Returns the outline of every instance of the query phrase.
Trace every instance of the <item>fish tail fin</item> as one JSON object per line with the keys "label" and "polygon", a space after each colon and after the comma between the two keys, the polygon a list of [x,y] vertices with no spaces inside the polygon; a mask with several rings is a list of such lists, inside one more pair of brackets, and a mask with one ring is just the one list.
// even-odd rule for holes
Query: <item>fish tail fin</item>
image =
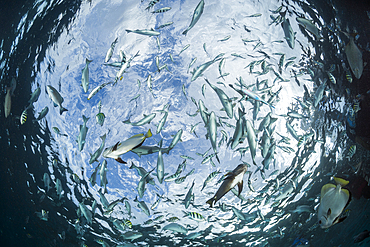
{"label": "fish tail fin", "polygon": [[85,124],[86,124],[86,122],[90,119],[88,118],[87,117],[83,115],[83,120]]}
{"label": "fish tail fin", "polygon": [[334,177],[335,182],[343,187],[347,185],[347,184],[350,182],[341,178],[335,177]]}
{"label": "fish tail fin", "polygon": [[86,64],[88,64],[92,62],[94,60],[90,60],[86,58]]}
{"label": "fish tail fin", "polygon": [[150,129],[149,129],[145,136],[147,138],[151,137],[152,135],[152,133]]}
{"label": "fish tail fin", "polygon": [[63,107],[60,107],[60,114],[61,116],[63,112],[67,111],[69,110]]}
{"label": "fish tail fin", "polygon": [[132,30],[130,30],[126,29],[127,34],[128,33],[132,32]]}
{"label": "fish tail fin", "polygon": [[128,120],[122,121],[123,123],[127,124],[131,124],[131,122],[129,118]]}
{"label": "fish tail fin", "polygon": [[106,140],[106,133],[102,136],[99,137],[101,138],[103,142]]}
{"label": "fish tail fin", "polygon": [[135,166],[131,161],[131,166],[128,168],[131,169],[135,168]]}
{"label": "fish tail fin", "polygon": [[185,32],[184,30],[182,34],[186,36],[188,31],[190,30],[186,29]]}
{"label": "fish tail fin", "polygon": [[213,196],[212,198],[207,201],[206,203],[210,205],[210,207],[213,207],[214,206],[214,202],[215,200]]}

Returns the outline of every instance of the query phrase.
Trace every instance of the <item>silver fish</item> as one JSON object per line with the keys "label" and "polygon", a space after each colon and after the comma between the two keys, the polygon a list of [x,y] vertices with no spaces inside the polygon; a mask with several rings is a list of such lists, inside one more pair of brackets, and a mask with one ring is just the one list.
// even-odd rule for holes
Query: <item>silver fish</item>
{"label": "silver fish", "polygon": [[59,195],[59,200],[61,199],[62,195],[63,187],[62,189],[62,184],[59,178],[56,179],[56,184],[55,186],[58,197]]}
{"label": "silver fish", "polygon": [[143,234],[139,232],[129,231],[128,231],[124,233],[123,232],[122,237],[126,240],[130,240],[132,241],[139,238],[143,236]]}
{"label": "silver fish", "polygon": [[[212,111],[210,115],[207,128],[208,132],[208,136],[209,136],[212,147],[214,151],[215,152],[213,153],[217,153],[217,129],[216,116],[214,112]],[[217,154],[216,155],[216,157],[218,161],[219,163],[220,161],[218,157]]]}
{"label": "silver fish", "polygon": [[130,30],[126,29],[127,34],[128,33],[132,32],[138,34],[149,36],[156,36],[160,35],[160,32],[156,31],[155,31],[152,29],[148,30],[150,29],[136,30]]}
{"label": "silver fish", "polygon": [[37,87],[35,91],[32,93],[31,97],[28,102],[30,104],[34,103],[35,101],[36,103],[39,97],[41,92],[41,88],[39,87]]}
{"label": "silver fish", "polygon": [[83,202],[81,203],[79,203],[79,209],[81,210],[82,214],[86,219],[89,224],[92,224],[92,213],[86,206],[86,204],[85,206]]}
{"label": "silver fish", "polygon": [[147,178],[152,171],[154,171],[154,169],[152,169],[152,170],[148,172],[143,176],[141,178],[138,184],[137,190],[138,190],[139,197],[142,198],[146,189],[145,190],[145,186]]}
{"label": "silver fish", "polygon": [[217,87],[213,85],[205,78],[205,80],[210,86],[217,94],[223,106],[223,110],[224,108],[229,118],[232,119],[233,117],[233,107],[231,103],[231,101],[228,96],[224,93],[224,91]]}
{"label": "silver fish", "polygon": [[304,18],[298,17],[297,16],[296,21],[317,38],[315,39],[320,39],[321,37],[318,29],[315,25],[312,20],[308,20]]}
{"label": "silver fish", "polygon": [[256,165],[255,159],[256,153],[257,144],[256,140],[256,136],[254,128],[253,128],[251,123],[247,118],[246,122],[246,126],[247,138],[253,163]]}
{"label": "silver fish", "polygon": [[191,72],[192,74],[191,82],[192,81],[196,80],[199,76],[201,76],[206,69],[218,60],[214,59],[214,60],[209,61],[199,66]]}
{"label": "silver fish", "polygon": [[49,109],[47,106],[45,107],[40,111],[42,112],[39,112],[39,116],[35,119],[38,121],[45,117],[47,114],[49,110]]}
{"label": "silver fish", "polygon": [[187,234],[188,230],[183,226],[177,223],[171,223],[169,224],[165,226],[164,226],[162,230],[164,231],[169,230],[173,232],[184,233],[182,234]]}
{"label": "silver fish", "polygon": [[113,82],[106,82],[108,83],[104,83],[94,88],[90,93],[87,98],[89,100],[97,93],[103,88],[109,84]]}
{"label": "silver fish", "polygon": [[89,164],[91,164],[96,161],[97,162],[99,161],[97,160],[103,151],[105,145],[106,135],[105,133],[104,135],[100,137],[102,141],[101,145],[100,146],[94,153],[94,154],[91,155],[89,162]]}
{"label": "silver fish", "polygon": [[92,61],[93,60],[88,60],[86,57],[86,61],[84,69],[82,71],[82,78],[81,76],[82,85],[84,92],[87,93],[89,85],[89,70],[88,66]]}
{"label": "silver fish", "polygon": [[106,185],[108,184],[107,177],[107,170],[108,172],[107,165],[107,161],[105,160],[104,159],[99,172],[100,174],[100,186],[103,187],[104,191],[103,193],[106,193]]}
{"label": "silver fish", "polygon": [[282,27],[284,31],[285,37],[286,40],[288,44],[291,49],[294,49],[295,43],[295,38],[296,32],[294,32],[289,21],[289,19],[285,19],[284,17],[284,21],[281,24]]}
{"label": "silver fish", "polygon": [[118,37],[112,42],[111,46],[107,52],[104,62],[107,63],[110,59],[112,56],[115,46],[118,41]]}
{"label": "silver fish", "polygon": [[90,118],[88,118],[83,115],[83,123],[84,121],[83,125],[80,125],[80,130],[77,141],[78,143],[79,151],[82,151],[85,143],[86,136],[88,129],[86,125],[86,124],[89,119]]}
{"label": "silver fish", "polygon": [[218,190],[214,196],[206,202],[206,203],[210,205],[210,207],[213,207],[217,201],[221,199],[224,195],[237,185],[238,185],[239,191],[239,195],[242,191],[243,187],[243,177],[247,170],[248,166],[244,164],[240,164],[231,172],[229,172]]}
{"label": "silver fish", "polygon": [[348,44],[347,44],[345,48],[345,52],[347,57],[348,62],[353,73],[357,79],[360,79],[361,76],[363,71],[363,60],[361,51],[359,50],[357,46],[354,42],[354,37],[350,36],[350,40]]}
{"label": "silver fish", "polygon": [[44,173],[43,178],[44,185],[47,190],[47,193],[50,189],[50,184],[51,180],[49,175],[48,173]]}
{"label": "silver fish", "polygon": [[193,14],[193,16],[191,22],[189,26],[189,27],[181,34],[186,35],[191,28],[197,23],[201,16],[203,12],[204,6],[204,0],[201,0],[197,6]]}
{"label": "silver fish", "polygon": [[7,91],[5,98],[4,107],[5,118],[7,118],[9,116],[11,109],[11,87],[9,87],[8,86]]}
{"label": "silver fish", "polygon": [[150,121],[157,115],[154,113],[147,115],[144,114],[144,118],[138,121],[139,122],[132,123],[130,120],[130,119],[123,121],[123,123],[132,125],[133,126],[141,126],[145,124],[152,122]]}
{"label": "silver fish", "polygon": [[66,108],[62,107],[62,104],[64,100],[57,90],[53,87],[49,85],[47,85],[47,92],[50,98],[54,103],[54,105],[58,105],[60,109],[60,115],[65,111],[69,111]]}
{"label": "silver fish", "polygon": [[160,149],[158,154],[157,165],[157,174],[158,182],[159,180],[160,184],[162,184],[164,176],[164,163],[162,153],[162,148],[161,150],[162,145],[162,141],[161,139],[160,145]]}
{"label": "silver fish", "polygon": [[184,200],[184,204],[186,209],[188,208],[192,199],[194,198],[193,189],[195,182],[195,181],[194,179],[192,185],[189,189],[186,195]]}
{"label": "silver fish", "polygon": [[137,199],[137,195],[136,198],[135,197],[134,202],[138,202],[138,205],[137,205],[148,217],[150,214],[150,213],[149,209],[144,201],[140,201]]}

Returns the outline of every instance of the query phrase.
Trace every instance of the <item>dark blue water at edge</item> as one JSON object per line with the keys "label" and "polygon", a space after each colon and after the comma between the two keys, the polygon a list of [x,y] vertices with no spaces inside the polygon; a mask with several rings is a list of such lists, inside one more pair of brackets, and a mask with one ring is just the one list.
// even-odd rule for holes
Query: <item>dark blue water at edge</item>
{"label": "dark blue water at edge", "polygon": [[[40,207],[48,211],[57,211],[71,219],[76,218],[76,205],[66,199],[62,205],[53,204],[46,200],[41,202],[36,185],[42,185],[42,174],[47,171],[48,161],[46,147],[50,145],[50,131],[41,132],[37,123],[31,123],[34,118],[30,113],[27,120],[32,124],[19,125],[19,120],[14,117],[5,119],[1,108],[0,119],[0,196],[1,200],[0,209],[0,240],[1,246],[79,246],[76,232],[64,217],[54,214],[47,223],[34,216]],[[3,49],[5,54],[2,60],[7,60],[5,68],[0,72],[2,93],[12,77],[17,77],[18,84],[15,97],[17,101],[12,103],[12,112],[21,113],[29,98],[31,91],[31,84],[37,71],[32,71],[37,48],[42,47],[39,52],[38,65],[43,59],[47,48],[57,40],[61,32],[73,19],[80,7],[82,1],[64,1],[58,5],[53,4],[45,13],[34,22],[32,27],[25,37],[19,41],[15,53],[8,57],[11,45],[17,35],[15,31],[20,19],[28,9],[33,7],[32,1],[7,1],[2,4],[0,10],[0,21],[1,27],[0,38],[4,40]],[[367,1],[334,1],[323,3],[319,1],[311,1],[328,24],[334,17],[341,18],[343,27],[348,26],[350,30],[357,29],[361,37],[358,41],[364,48],[370,40],[369,28],[362,30],[358,27],[369,27],[369,20],[366,14],[366,10],[370,10]],[[271,246],[290,246],[298,235],[294,235],[281,239],[271,239]],[[362,198],[351,218],[361,221],[364,214],[360,210],[368,202]],[[351,91],[359,93],[370,89],[370,83],[364,83],[351,84]],[[334,58],[333,47],[326,43],[320,49],[326,52],[325,57]],[[316,238],[314,246],[330,246],[330,239],[326,236],[321,239],[329,245],[323,244]],[[34,154],[31,150],[32,142],[40,144],[41,154]],[[63,230],[66,234],[65,241],[61,241],[59,235]],[[86,242],[89,246],[98,246],[92,239]],[[32,183],[33,179],[27,171],[31,171],[35,176],[36,183]],[[321,185],[317,184],[312,189],[316,191],[320,190]],[[335,90],[342,92],[346,89],[338,86]],[[303,231],[301,238],[310,238]],[[0,97],[0,102],[4,102],[4,92]],[[368,65],[363,73],[369,75]],[[329,160],[323,159],[320,163],[327,164]],[[63,17],[60,21],[56,21],[62,12]],[[322,171],[329,171],[330,167],[324,167]],[[337,13],[333,11],[332,4],[336,7]],[[347,229],[340,229],[344,235]],[[365,76],[362,80],[367,80],[370,78]],[[352,238],[353,234],[348,234],[348,238]],[[293,224],[287,221],[285,225]],[[26,181],[30,181],[29,188]],[[51,34],[51,30],[57,30]],[[330,236],[336,236],[332,232]],[[39,138],[45,141],[40,142]]]}

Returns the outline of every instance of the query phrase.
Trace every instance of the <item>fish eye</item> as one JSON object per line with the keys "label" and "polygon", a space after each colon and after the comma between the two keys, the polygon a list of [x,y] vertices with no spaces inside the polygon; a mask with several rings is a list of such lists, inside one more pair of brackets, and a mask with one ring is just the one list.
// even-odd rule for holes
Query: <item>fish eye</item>
{"label": "fish eye", "polygon": [[320,219],[318,223],[321,224],[322,224],[322,221]]}

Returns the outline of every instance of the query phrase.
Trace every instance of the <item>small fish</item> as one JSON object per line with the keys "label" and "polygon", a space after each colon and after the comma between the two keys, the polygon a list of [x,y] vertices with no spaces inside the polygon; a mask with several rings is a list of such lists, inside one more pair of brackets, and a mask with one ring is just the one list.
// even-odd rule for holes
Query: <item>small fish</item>
{"label": "small fish", "polygon": [[118,41],[118,37],[112,42],[111,46],[107,52],[104,62],[107,63],[110,59],[112,56],[115,46]]}
{"label": "small fish", "polygon": [[41,92],[41,88],[39,87],[37,87],[35,91],[32,93],[31,97],[28,102],[29,104],[33,104],[33,103],[37,102],[37,101],[39,97]]}
{"label": "small fish", "polygon": [[163,13],[168,11],[171,10],[171,7],[165,7],[161,8],[152,12],[153,13]]}
{"label": "small fish", "polygon": [[197,57],[193,58],[188,67],[188,69],[187,74],[189,71],[190,67],[194,64],[197,59]]}
{"label": "small fish", "polygon": [[89,162],[89,164],[91,164],[96,161],[96,162],[100,162],[96,159],[98,159],[103,151],[105,145],[106,135],[105,133],[102,137],[101,135],[100,137],[102,141],[101,145],[100,146],[94,153],[94,154],[91,155]]}
{"label": "small fish", "polygon": [[79,208],[82,214],[86,219],[89,224],[92,224],[92,213],[86,206],[83,202],[81,203],[81,201],[79,204]]}
{"label": "small fish", "polygon": [[136,198],[135,197],[134,202],[138,202],[138,205],[137,205],[148,217],[150,214],[150,213],[149,209],[144,201],[140,201],[137,199],[137,195]]}
{"label": "small fish", "polygon": [[350,182],[340,178],[334,177],[334,179],[337,185],[329,184],[324,185],[321,190],[321,194],[320,203],[319,207],[318,212],[319,225],[324,229],[329,227],[336,223],[341,221],[345,218],[339,218],[343,210],[347,204],[349,200],[350,196],[348,189],[341,189]]}
{"label": "small fish", "polygon": [[54,103],[55,106],[58,105],[60,109],[60,115],[65,111],[69,111],[63,107],[62,108],[62,104],[64,100],[57,90],[53,87],[49,85],[47,85],[46,90],[47,88],[47,92],[50,98]]}
{"label": "small fish", "polygon": [[216,177],[218,177],[216,176],[222,172],[219,171],[215,171],[211,173],[210,173],[205,180],[203,184],[203,186],[201,190],[202,191],[208,183],[214,179]]}
{"label": "small fish", "polygon": [[222,39],[217,41],[223,42],[229,40],[231,37],[231,35],[229,35],[225,37]]}
{"label": "small fish", "polygon": [[123,238],[123,239],[127,240],[131,240],[132,241],[142,237],[143,235],[142,233],[138,232],[130,231],[128,231],[126,232],[121,235]]}
{"label": "small fish", "polygon": [[7,118],[9,116],[11,109],[11,87],[8,87],[6,88],[7,92],[5,96],[4,109],[5,118]]}
{"label": "small fish", "polygon": [[127,34],[128,33],[132,32],[133,33],[149,36],[151,37],[152,36],[156,36],[160,35],[160,32],[156,31],[152,29],[134,30],[130,30],[126,29]]}
{"label": "small fish", "polygon": [[123,123],[132,125],[133,126],[141,126],[145,124],[150,123],[152,119],[156,116],[156,113],[151,113],[153,114],[145,115],[144,113],[144,118],[140,120],[137,122],[132,123],[130,120],[130,119],[123,121]]}
{"label": "small fish", "polygon": [[36,214],[40,219],[44,221],[48,221],[48,217],[49,211],[46,211],[42,209],[41,212],[36,212]]}
{"label": "small fish", "polygon": [[183,49],[179,52],[178,56],[183,52],[190,47],[190,44],[188,44],[184,46]]}
{"label": "small fish", "polygon": [[21,112],[20,121],[21,125],[22,125],[26,122],[27,118],[27,113],[28,107],[24,110],[23,110],[22,114]]}
{"label": "small fish", "polygon": [[169,26],[173,24],[173,22],[169,22],[165,23],[159,26],[157,29],[159,29]]}
{"label": "small fish", "polygon": [[90,93],[87,98],[89,100],[103,88],[109,84],[113,82],[106,82],[108,83],[104,83],[94,88]]}
{"label": "small fish", "polygon": [[364,231],[354,237],[353,236],[354,242],[354,243],[358,243],[361,242],[367,238],[370,237],[370,231],[366,230],[364,230]]}
{"label": "small fish", "polygon": [[259,17],[263,15],[261,13],[257,13],[255,14],[253,14],[245,17]]}
{"label": "small fish", "polygon": [[286,40],[288,44],[291,49],[294,49],[295,43],[295,38],[296,32],[294,32],[289,21],[289,19],[285,18],[284,17],[284,21],[281,24],[282,27],[284,31],[285,37]]}
{"label": "small fish", "polygon": [[190,217],[190,219],[200,222],[205,221],[205,218],[200,214],[196,212],[186,212],[184,211],[185,216]]}
{"label": "small fish", "polygon": [[243,177],[247,170],[248,166],[244,164],[239,164],[233,171],[228,173],[226,178],[223,181],[223,182],[218,190],[214,196],[206,202],[206,203],[210,205],[210,207],[213,207],[215,203],[219,200],[228,192],[237,185],[238,185],[239,191],[239,195],[242,191],[243,187]]}
{"label": "small fish", "polygon": [[82,151],[85,143],[86,136],[88,129],[86,125],[86,124],[89,119],[90,118],[88,118],[83,115],[83,123],[84,121],[83,125],[80,125],[80,130],[77,141],[78,143],[79,151]]}
{"label": "small fish", "polygon": [[38,121],[45,117],[47,114],[49,110],[49,109],[47,106],[45,107],[41,110],[41,112],[37,113],[40,115],[35,119]]}
{"label": "small fish", "polygon": [[169,230],[173,232],[184,233],[182,234],[187,234],[188,230],[183,226],[179,224],[175,223],[171,223],[169,224],[165,226],[164,226],[162,230],[164,231]]}
{"label": "small fish", "polygon": [[195,10],[194,11],[193,16],[191,22],[189,26],[189,27],[181,34],[186,35],[191,28],[198,22],[203,12],[204,8],[204,0],[201,0],[198,4]]}
{"label": "small fish", "polygon": [[321,37],[318,29],[315,25],[312,20],[304,19],[306,18],[297,17],[296,20],[302,26],[316,37],[316,39],[320,39]]}
{"label": "small fish", "polygon": [[82,84],[81,84],[85,93],[87,93],[89,85],[89,70],[88,65],[94,60],[88,60],[86,57],[86,61],[84,69],[82,71],[82,76],[81,78]]}
{"label": "small fish", "polygon": [[52,127],[53,131],[58,135],[66,136],[67,138],[67,134],[62,134],[59,129],[58,127]]}
{"label": "small fish", "polygon": [[360,78],[362,74],[364,65],[363,62],[362,53],[354,42],[354,38],[353,36],[349,36],[350,40],[348,44],[347,44],[345,48],[345,52],[347,57],[348,62],[353,73],[357,79],[361,79]]}

